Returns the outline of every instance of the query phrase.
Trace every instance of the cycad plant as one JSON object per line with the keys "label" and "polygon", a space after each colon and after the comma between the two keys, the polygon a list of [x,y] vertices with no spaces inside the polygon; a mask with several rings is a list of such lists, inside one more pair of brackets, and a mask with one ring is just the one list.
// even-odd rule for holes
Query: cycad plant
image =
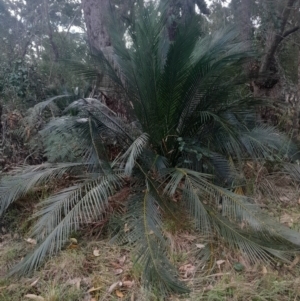
{"label": "cycad plant", "polygon": [[[58,192],[41,202],[39,211],[32,217],[37,220],[32,230],[32,235],[38,242],[36,249],[17,265],[12,272],[27,273],[37,268],[48,257],[59,251],[70,237],[71,233],[79,229],[84,223],[113,217],[113,240],[120,243],[133,245],[137,262],[142,266],[144,283],[158,288],[161,293],[176,292],[186,292],[185,286],[178,280],[176,270],[170,261],[164,222],[165,215],[180,223],[183,215],[190,215],[189,225],[206,236],[219,235],[231,246],[238,249],[253,261],[261,260],[272,261],[277,257],[284,261],[290,261],[300,245],[300,235],[275,223],[248,197],[234,193],[234,188],[244,184],[240,169],[245,160],[263,161],[268,160],[280,161],[283,167],[294,160],[297,148],[274,129],[259,123],[255,114],[260,102],[244,92],[245,79],[242,72],[244,64],[251,54],[246,51],[233,28],[222,30],[201,39],[197,21],[189,20],[179,26],[175,40],[169,44],[166,33],[164,8],[140,1],[128,24],[126,38],[115,31],[111,32],[114,45],[114,67],[99,53],[102,70],[123,89],[125,100],[131,105],[133,120],[124,119],[96,99],[79,99],[67,107],[59,117],[53,118],[41,132],[49,162],[36,166],[24,166],[3,178],[0,184],[0,215],[3,215],[8,206],[35,186],[53,180],[63,180],[65,173],[74,177],[73,185]],[[130,196],[122,202],[123,214],[116,212],[110,216],[107,210],[114,195],[126,187],[130,189]],[[38,112],[58,99],[52,99],[37,107],[33,112]],[[299,172],[298,166],[289,164],[296,176]],[[70,163],[62,162],[62,157],[71,159]]]}

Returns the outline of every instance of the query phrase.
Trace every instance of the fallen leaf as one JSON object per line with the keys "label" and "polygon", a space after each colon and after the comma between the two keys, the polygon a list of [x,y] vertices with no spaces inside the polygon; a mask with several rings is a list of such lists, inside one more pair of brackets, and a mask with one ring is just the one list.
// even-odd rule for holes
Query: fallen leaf
{"label": "fallen leaf", "polygon": [[285,225],[289,227],[292,227],[294,222],[293,218],[288,214],[286,213],[284,214],[280,217],[280,223]]}
{"label": "fallen leaf", "polygon": [[190,241],[193,241],[197,239],[197,237],[189,234],[183,234],[182,237]]}
{"label": "fallen leaf", "polygon": [[36,285],[40,278],[37,279],[30,284],[31,287],[34,287]]}
{"label": "fallen leaf", "polygon": [[288,202],[289,200],[289,198],[285,196],[283,196],[279,198],[280,200],[280,201],[284,202]]}
{"label": "fallen leaf", "polygon": [[121,266],[122,265],[123,266],[126,260],[126,256],[125,255],[118,260]]}
{"label": "fallen leaf", "polygon": [[299,262],[300,259],[299,256],[296,256],[294,260],[293,261],[289,267],[288,265],[288,269],[290,269],[290,270],[294,268]]}
{"label": "fallen leaf", "polygon": [[182,272],[184,272],[184,273],[183,277],[186,278],[187,278],[191,275],[192,275],[195,270],[195,266],[194,266],[191,264],[187,264],[182,266],[178,269]]}
{"label": "fallen leaf", "polygon": [[96,257],[100,256],[100,250],[96,249],[93,251],[93,255]]}
{"label": "fallen leaf", "polygon": [[99,287],[95,288],[93,287],[87,291],[88,293],[100,290],[101,289],[103,288],[101,287]]}
{"label": "fallen leaf", "polygon": [[124,287],[130,288],[133,287],[134,283],[134,281],[127,281],[129,280],[125,281],[122,282]]}
{"label": "fallen leaf", "polygon": [[220,268],[220,267],[224,262],[225,264],[225,260],[219,260],[216,262],[219,268]]}
{"label": "fallen leaf", "polygon": [[267,269],[264,265],[262,269],[262,274],[264,274],[264,275],[268,273]]}
{"label": "fallen leaf", "polygon": [[200,249],[201,249],[205,248],[205,244],[196,244],[196,247]]}
{"label": "fallen leaf", "polygon": [[76,244],[71,243],[68,247],[68,249],[77,249],[78,247],[78,245]]}
{"label": "fallen leaf", "polygon": [[122,269],[118,268],[120,269],[115,269],[114,272],[115,275],[119,275],[123,273],[123,269]]}
{"label": "fallen leaf", "polygon": [[26,238],[28,239],[24,239],[25,241],[31,244],[36,245],[37,243],[37,241],[36,240],[31,238]]}
{"label": "fallen leaf", "polygon": [[70,238],[70,242],[76,244],[78,243],[76,238]]}
{"label": "fallen leaf", "polygon": [[203,289],[205,290],[203,291],[209,291],[213,289],[213,286],[211,284],[209,285]]}
{"label": "fallen leaf", "polygon": [[125,233],[129,231],[130,230],[127,224],[127,222],[124,226],[124,231]]}
{"label": "fallen leaf", "polygon": [[118,298],[123,298],[124,296],[124,295],[121,291],[117,290],[116,289],[116,294]]}
{"label": "fallen leaf", "polygon": [[122,282],[119,281],[114,283],[109,287],[108,292],[109,293],[110,293],[117,289],[117,288],[122,286]]}
{"label": "fallen leaf", "polygon": [[45,299],[43,297],[32,294],[28,294],[23,297],[25,297],[32,300],[44,301]]}

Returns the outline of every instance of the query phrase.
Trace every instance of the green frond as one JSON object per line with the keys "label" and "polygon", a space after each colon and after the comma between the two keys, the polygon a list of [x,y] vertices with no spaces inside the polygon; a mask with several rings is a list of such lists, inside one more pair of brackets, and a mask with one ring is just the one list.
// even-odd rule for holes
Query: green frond
{"label": "green frond", "polygon": [[38,244],[35,250],[25,258],[11,270],[10,275],[17,273],[24,275],[36,269],[47,257],[51,256],[61,250],[70,237],[70,235],[73,231],[77,231],[82,224],[103,218],[108,204],[108,198],[115,193],[120,186],[122,178],[115,175],[108,176],[110,177],[105,176],[95,180],[65,189],[54,195],[41,203],[42,209],[35,214],[32,218],[39,218],[32,231],[32,235],[37,238]]}
{"label": "green frond", "polygon": [[121,166],[121,167],[124,166],[124,170],[125,174],[130,175],[131,175],[133,169],[136,161],[143,151],[148,141],[148,134],[144,133],[136,139],[129,147],[123,155],[118,158],[116,163],[115,164],[118,162]]}
{"label": "green frond", "polygon": [[299,251],[299,245],[296,245],[287,240],[282,239],[282,237],[278,237],[275,232],[273,236],[266,235],[262,237],[259,232],[255,231],[244,230],[231,222],[226,218],[215,212],[210,211],[215,228],[220,236],[233,247],[238,249],[254,263],[259,260],[268,263],[275,263],[279,259],[284,262],[291,263],[294,254]]}
{"label": "green frond", "polygon": [[124,219],[124,226],[126,223],[126,228],[122,227],[119,234],[114,240],[120,243],[128,242],[135,246],[137,258],[136,259],[136,263],[142,264],[143,270],[142,276],[147,287],[154,287],[160,291],[164,295],[171,292],[184,293],[188,292],[187,288],[179,281],[175,270],[168,258],[168,245],[163,233],[163,224],[161,218],[160,209],[155,199],[150,190],[147,189],[145,193],[136,195],[128,201],[127,213]]}
{"label": "green frond", "polygon": [[62,177],[66,172],[74,171],[86,166],[86,165],[78,163],[68,163],[52,164],[47,163],[36,166],[31,166],[20,168],[15,169],[12,174],[1,179],[0,184],[0,216],[3,215],[8,206],[18,199],[22,197],[37,185],[42,185],[40,184],[46,183],[54,179],[58,179]]}
{"label": "green frond", "polygon": [[[115,144],[117,141],[127,147],[132,140],[130,127],[124,124],[122,120],[117,117],[109,108],[95,99],[81,99],[74,102],[68,106],[65,112],[72,112],[74,109],[78,111],[75,116],[65,116],[51,120],[47,126],[40,132],[44,140],[44,144],[48,146],[50,142],[56,142],[59,149],[63,148],[62,152],[69,156],[73,153],[73,158],[81,158],[97,165],[101,166],[107,159],[107,154],[104,144]],[[53,145],[46,148],[46,155],[51,158],[59,154],[52,154]],[[69,141],[63,138],[73,136],[71,145]],[[101,159],[102,164],[98,164]]]}
{"label": "green frond", "polygon": [[65,60],[63,61],[67,67],[71,71],[76,75],[81,76],[86,79],[96,79],[99,77],[103,76],[103,74],[93,66],[89,65],[86,63],[76,61],[72,60]]}
{"label": "green frond", "polygon": [[[177,168],[169,171],[170,177],[165,187],[165,192],[171,194],[178,190],[182,191],[182,200],[189,211],[195,222],[196,228],[205,234],[208,235],[217,229],[220,234],[225,235],[224,238],[237,246],[242,243],[245,253],[248,246],[251,257],[258,259],[258,250],[263,250],[262,257],[266,260],[272,254],[286,259],[290,257],[293,252],[297,252],[299,248],[300,234],[280,225],[266,214],[255,204],[248,198],[234,193],[211,183],[208,176],[191,170]],[[227,226],[222,227],[222,223]],[[243,242],[238,242],[240,238]],[[254,240],[251,242],[252,236]],[[284,247],[288,245],[288,249]],[[251,243],[255,244],[252,247]]]}
{"label": "green frond", "polygon": [[32,113],[39,114],[44,110],[47,108],[49,108],[52,112],[53,110],[57,112],[59,111],[59,110],[55,103],[56,100],[62,99],[68,97],[70,97],[70,95],[60,95],[48,99],[44,101],[40,102],[34,106],[31,110],[28,110]]}
{"label": "green frond", "polygon": [[266,158],[271,159],[272,157],[292,159],[297,152],[297,148],[295,144],[290,140],[286,137],[278,132],[275,128],[268,126],[263,125],[254,127],[251,131],[246,132],[246,131],[241,134],[241,142],[249,155],[253,158]]}

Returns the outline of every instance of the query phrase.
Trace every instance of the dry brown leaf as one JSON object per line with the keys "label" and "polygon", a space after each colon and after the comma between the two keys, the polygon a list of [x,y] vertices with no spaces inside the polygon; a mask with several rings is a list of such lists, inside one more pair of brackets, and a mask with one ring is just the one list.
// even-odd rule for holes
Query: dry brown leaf
{"label": "dry brown leaf", "polygon": [[88,293],[100,290],[101,289],[103,288],[101,287],[99,287],[95,288],[93,287],[87,291]]}
{"label": "dry brown leaf", "polygon": [[289,227],[292,227],[294,222],[294,221],[291,215],[290,215],[286,213],[284,214],[280,217],[280,223],[285,225]]}
{"label": "dry brown leaf", "polygon": [[116,289],[116,294],[118,298],[123,298],[124,296],[124,295],[121,291],[117,290]]}
{"label": "dry brown leaf", "polygon": [[220,267],[224,262],[225,264],[225,260],[219,260],[215,262],[217,263],[217,264],[219,268],[220,268]]}
{"label": "dry brown leaf", "polygon": [[266,267],[264,265],[262,269],[262,274],[266,275],[268,272]]}
{"label": "dry brown leaf", "polygon": [[196,247],[200,249],[201,249],[205,248],[205,244],[196,244]]}
{"label": "dry brown leaf", "polygon": [[195,270],[195,266],[194,266],[191,264],[187,264],[182,266],[178,269],[182,272],[184,272],[183,278],[187,278],[191,275],[192,275]]}
{"label": "dry brown leaf", "polygon": [[78,245],[76,244],[71,243],[68,247],[68,249],[77,249],[78,247]]}
{"label": "dry brown leaf", "polygon": [[209,285],[203,289],[205,290],[203,291],[210,291],[214,288],[211,284]]}
{"label": "dry brown leaf", "polygon": [[299,262],[300,260],[299,256],[296,256],[294,260],[293,261],[289,267],[288,265],[288,269],[290,269],[290,270],[294,268]]}
{"label": "dry brown leaf", "polygon": [[78,243],[76,238],[70,238],[70,242],[74,244],[77,244]]}
{"label": "dry brown leaf", "polygon": [[109,293],[110,293],[117,289],[117,288],[122,286],[122,282],[119,281],[114,283],[109,287],[108,292]]}
{"label": "dry brown leaf", "polygon": [[93,251],[93,255],[96,257],[100,256],[100,250],[96,249]]}
{"label": "dry brown leaf", "polygon": [[123,256],[118,260],[121,266],[123,266],[126,261],[126,256],[125,255]]}
{"label": "dry brown leaf", "polygon": [[126,280],[128,281],[123,281],[123,286],[127,288],[132,288],[134,284],[134,281],[130,281]]}
{"label": "dry brown leaf", "polygon": [[183,234],[182,237],[187,240],[189,241],[193,241],[197,239],[197,237],[189,234]]}
{"label": "dry brown leaf", "polygon": [[114,272],[115,275],[119,275],[123,273],[123,269],[119,268],[120,269],[115,269]]}
{"label": "dry brown leaf", "polygon": [[43,297],[32,294],[28,294],[23,297],[25,297],[32,300],[44,301],[45,299]]}
{"label": "dry brown leaf", "polygon": [[26,238],[28,239],[24,239],[26,242],[31,244],[36,245],[37,243],[37,241],[36,240],[31,238]]}
{"label": "dry brown leaf", "polygon": [[124,225],[124,231],[125,233],[129,231],[130,230],[127,223]]}
{"label": "dry brown leaf", "polygon": [[122,268],[121,267],[121,266],[119,262],[118,263],[116,262],[111,262],[110,265],[116,269]]}
{"label": "dry brown leaf", "polygon": [[66,283],[66,284],[71,285],[75,285],[77,289],[80,289],[81,279],[82,278],[77,277],[79,278],[69,279]]}
{"label": "dry brown leaf", "polygon": [[37,279],[30,284],[31,287],[34,287],[36,285],[40,278]]}

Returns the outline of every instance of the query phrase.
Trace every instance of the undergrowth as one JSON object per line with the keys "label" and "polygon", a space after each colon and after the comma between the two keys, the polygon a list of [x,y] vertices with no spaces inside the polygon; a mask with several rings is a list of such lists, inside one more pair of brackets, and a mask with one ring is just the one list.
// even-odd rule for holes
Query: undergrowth
{"label": "undergrowth", "polygon": [[[141,271],[138,265],[133,265],[135,259],[129,246],[117,246],[109,244],[109,232],[106,225],[93,225],[92,229],[84,228],[81,232],[73,233],[70,241],[58,256],[50,260],[38,271],[29,277],[15,278],[5,278],[7,271],[35,246],[27,241],[26,232],[30,226],[26,221],[35,209],[39,199],[43,194],[36,194],[32,193],[30,198],[17,203],[10,209],[0,232],[0,301],[19,300],[28,300],[35,297],[47,301],[107,301],[118,300],[155,301],[163,300],[176,301],[180,300],[187,301],[263,301],[276,300],[289,301],[300,300],[300,272],[297,266],[300,258],[296,257],[293,264],[289,266],[280,263],[276,266],[268,266],[261,263],[251,264],[238,251],[234,251],[226,246],[223,241],[204,241],[202,237],[188,228],[181,228],[174,224],[171,218],[166,217],[166,235],[170,243],[170,258],[178,270],[182,281],[192,290],[189,295],[179,297],[175,295],[163,299],[154,291],[146,291],[140,283]],[[273,216],[283,223],[295,229],[300,227],[300,206],[298,199],[299,191],[295,185],[291,191],[289,185],[278,185],[279,179],[273,176],[271,184],[276,186],[280,194],[276,196],[277,202],[260,194],[256,194],[256,201],[260,203],[262,207],[267,206]],[[205,255],[203,249],[205,245],[209,246],[209,250],[215,254],[205,266],[202,260]],[[293,222],[288,223],[287,215],[291,218]],[[99,236],[103,239],[99,242]]]}

